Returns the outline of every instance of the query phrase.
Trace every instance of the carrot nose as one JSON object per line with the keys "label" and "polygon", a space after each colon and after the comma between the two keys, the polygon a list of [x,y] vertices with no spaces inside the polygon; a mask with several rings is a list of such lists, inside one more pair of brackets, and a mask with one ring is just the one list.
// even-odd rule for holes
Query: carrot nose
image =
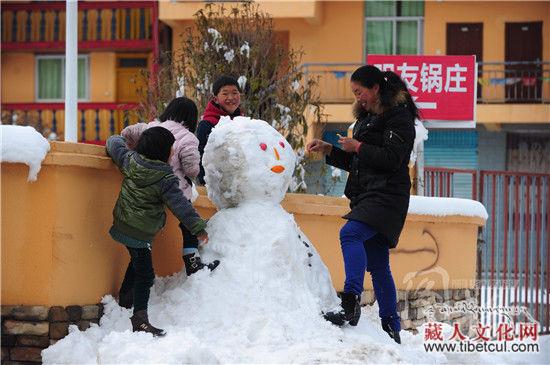
{"label": "carrot nose", "polygon": [[274,152],[276,157],[276,160],[280,160],[280,156],[276,148],[274,148]]}
{"label": "carrot nose", "polygon": [[282,173],[285,169],[284,167],[280,165],[276,165],[271,168],[272,171],[276,173]]}

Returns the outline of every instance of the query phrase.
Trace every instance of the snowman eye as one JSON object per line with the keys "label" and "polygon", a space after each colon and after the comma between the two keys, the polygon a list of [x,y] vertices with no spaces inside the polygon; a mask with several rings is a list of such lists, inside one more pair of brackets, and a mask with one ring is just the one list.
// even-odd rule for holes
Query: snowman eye
{"label": "snowman eye", "polygon": [[285,146],[284,142],[280,141],[282,142],[279,142],[279,145],[283,148],[285,148]]}
{"label": "snowman eye", "polygon": [[264,151],[266,151],[267,147],[268,146],[264,143],[260,143],[260,148]]}

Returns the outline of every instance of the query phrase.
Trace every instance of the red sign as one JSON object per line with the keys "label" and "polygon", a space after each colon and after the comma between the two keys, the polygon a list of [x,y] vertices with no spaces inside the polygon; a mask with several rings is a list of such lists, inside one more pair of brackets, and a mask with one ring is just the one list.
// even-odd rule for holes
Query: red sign
{"label": "red sign", "polygon": [[367,55],[367,63],[375,66],[384,71],[390,70],[396,73],[405,81],[414,100],[421,111],[422,119],[430,121],[475,121],[475,114],[477,82],[475,56],[421,56],[399,55]]}

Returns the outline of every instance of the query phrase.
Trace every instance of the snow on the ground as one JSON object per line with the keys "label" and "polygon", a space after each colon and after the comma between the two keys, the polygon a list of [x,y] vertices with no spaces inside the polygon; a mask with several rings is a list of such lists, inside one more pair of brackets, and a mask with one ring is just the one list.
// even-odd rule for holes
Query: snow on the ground
{"label": "snow on the ground", "polygon": [[39,172],[41,168],[41,164],[47,153],[50,149],[50,145],[44,137],[32,127],[28,126],[0,125],[0,142],[1,147],[0,156],[0,162],[23,163],[29,166],[29,170],[28,181],[36,181]]}
{"label": "snow on the ground", "polygon": [[[216,298],[211,292],[219,288],[215,284],[215,273],[209,274],[205,271],[196,276],[186,279],[184,274],[178,274],[168,278],[157,279],[152,293],[150,310],[152,323],[167,330],[168,334],[163,338],[154,338],[150,335],[131,332],[130,321],[131,311],[119,307],[111,296],[104,298],[105,312],[99,326],[95,325],[83,332],[73,325],[67,337],[42,352],[44,364],[180,364],[184,363],[201,364],[255,364],[266,363],[291,364],[458,364],[547,364],[550,357],[550,335],[539,338],[540,353],[472,353],[468,354],[446,353],[427,353],[424,349],[424,327],[419,328],[419,333],[414,335],[406,331],[401,331],[402,345],[395,344],[380,327],[377,306],[363,307],[361,319],[357,327],[338,328],[329,324],[313,313],[305,318],[299,316],[299,310],[292,313],[269,312],[269,308],[251,310],[255,303],[241,303],[235,309],[223,298]],[[445,327],[444,337],[449,338],[450,327]]]}
{"label": "snow on the ground", "polygon": [[457,215],[481,217],[479,218],[488,219],[488,214],[482,203],[470,199],[454,198],[427,197],[421,196],[411,195],[408,212],[410,214],[444,216]]}

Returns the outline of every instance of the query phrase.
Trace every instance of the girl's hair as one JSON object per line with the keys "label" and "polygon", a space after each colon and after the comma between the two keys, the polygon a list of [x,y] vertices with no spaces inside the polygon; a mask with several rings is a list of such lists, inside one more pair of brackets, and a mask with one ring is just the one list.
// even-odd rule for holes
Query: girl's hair
{"label": "girl's hair", "polygon": [[170,156],[172,146],[175,141],[173,134],[167,129],[159,126],[146,129],[141,135],[136,146],[135,151],[140,154],[151,160],[159,160],[167,163]]}
{"label": "girl's hair", "polygon": [[159,122],[164,122],[167,120],[171,120],[180,123],[186,127],[190,132],[194,133],[196,129],[197,125],[198,115],[198,110],[196,105],[191,99],[184,97],[179,97],[172,100],[168,105],[164,111],[159,118]]}
{"label": "girl's hair", "polygon": [[351,76],[351,81],[357,82],[362,86],[370,89],[377,84],[379,85],[379,96],[382,107],[385,110],[395,105],[394,98],[401,92],[405,93],[407,107],[409,111],[415,118],[419,118],[419,111],[410,94],[405,83],[398,75],[391,71],[382,72],[377,67],[370,65],[364,65],[355,70]]}

